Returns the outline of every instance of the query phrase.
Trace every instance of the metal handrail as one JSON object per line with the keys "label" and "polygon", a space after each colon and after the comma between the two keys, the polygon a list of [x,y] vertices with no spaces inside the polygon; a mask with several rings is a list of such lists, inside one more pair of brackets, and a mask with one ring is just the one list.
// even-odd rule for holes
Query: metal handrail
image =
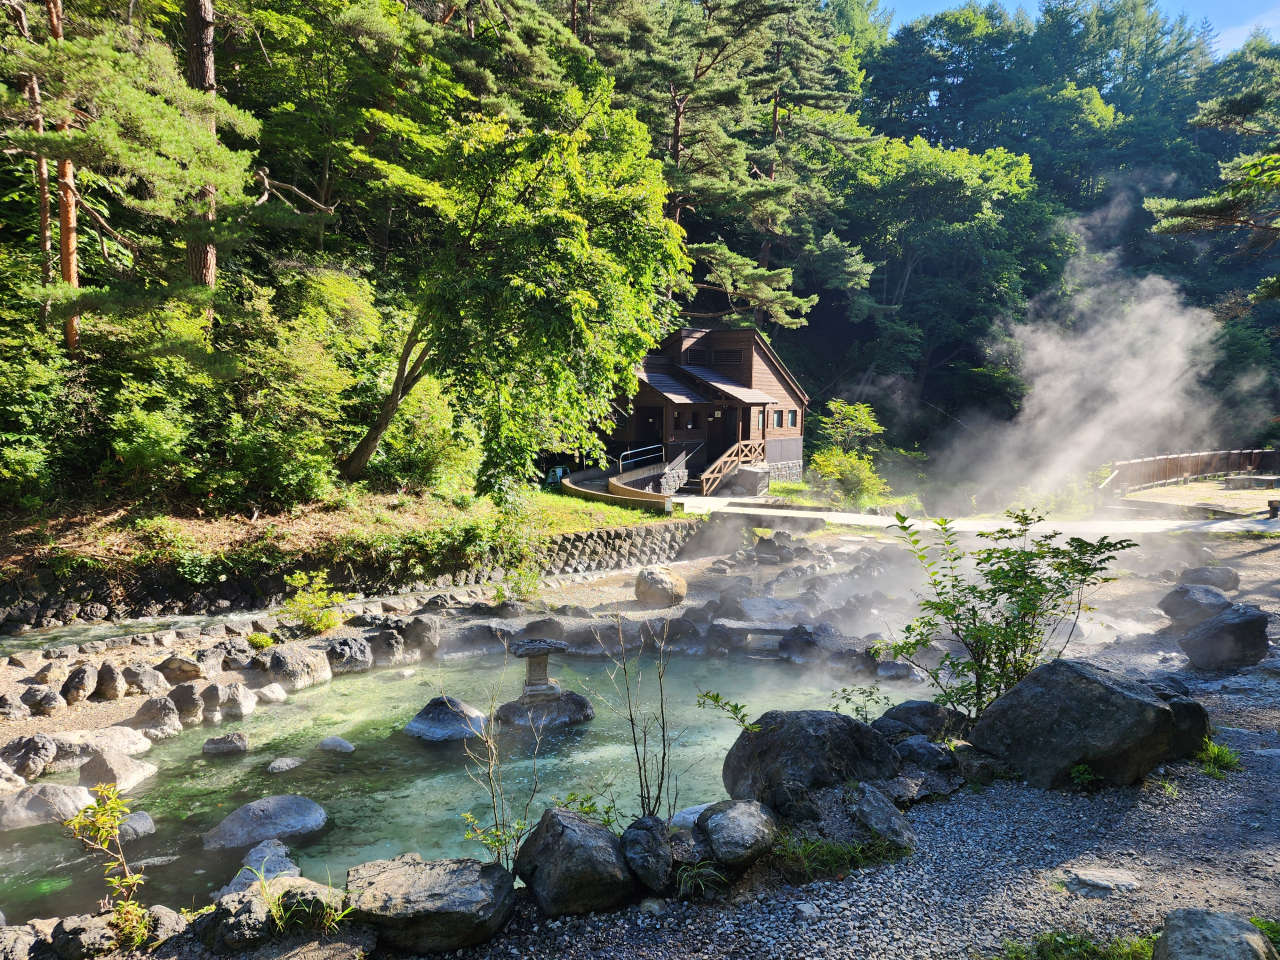
{"label": "metal handrail", "polygon": [[[635,450],[628,450],[623,452],[617,459],[619,472],[624,472],[623,465],[624,461],[630,462],[633,466],[637,461],[648,459],[654,456],[664,457],[664,449],[662,444],[657,444]],[[657,451],[655,453],[648,451]]]}
{"label": "metal handrail", "polygon": [[691,450],[685,450],[674,460],[668,464],[668,470],[673,470],[682,468],[690,455],[694,454],[705,445],[705,442],[700,442]]}

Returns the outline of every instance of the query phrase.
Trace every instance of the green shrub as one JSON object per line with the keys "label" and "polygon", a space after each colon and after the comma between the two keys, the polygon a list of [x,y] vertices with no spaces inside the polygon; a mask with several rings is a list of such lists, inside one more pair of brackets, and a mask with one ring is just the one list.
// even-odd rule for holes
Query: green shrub
{"label": "green shrub", "polygon": [[842,500],[861,506],[891,491],[888,484],[876,473],[870,457],[864,456],[856,452],[842,450],[836,447],[830,447],[816,451],[810,458],[809,469],[815,486],[823,487]]}
{"label": "green shrub", "polygon": [[247,640],[248,644],[254,649],[259,650],[264,650],[274,645],[275,641],[270,635],[263,633],[255,632],[248,635]]}
{"label": "green shrub", "polygon": [[1273,946],[1280,948],[1280,922],[1260,917],[1251,917],[1250,922],[1264,933]]}
{"label": "green shrub", "polygon": [[1098,774],[1087,764],[1078,764],[1072,768],[1070,772],[1071,778],[1076,787],[1082,790],[1087,790],[1096,782],[1104,778]]}
{"label": "green shrub", "polygon": [[[937,701],[964,710],[975,716],[1040,664],[1063,653],[1081,614],[1090,610],[1086,599],[1101,585],[1116,579],[1105,575],[1117,552],[1137,545],[1131,541],[1102,538],[1095,542],[1073,537],[1059,545],[1056,530],[1032,537],[1029,529],[1044,517],[1029,511],[1007,511],[1013,526],[976,534],[993,545],[967,553],[958,546],[959,535],[947,519],[936,520],[937,543],[929,543],[902,513],[897,514],[897,530],[927,577],[920,605],[924,613],[905,626],[901,639],[890,645],[895,656],[905,657],[928,674],[941,691]],[[946,652],[939,663],[916,661],[916,656],[941,638],[955,638],[963,652]]]}
{"label": "green shrub", "polygon": [[115,784],[99,784],[91,790],[96,796],[96,801],[63,823],[89,852],[102,855],[106,862],[106,881],[113,898],[111,924],[122,946],[136,948],[144,942],[149,931],[150,919],[146,911],[135,899],[138,889],[145,881],[143,874],[130,868],[124,854],[118,831],[130,811]]}
{"label": "green shrub", "polygon": [[135,405],[113,417],[111,423],[114,436],[112,447],[117,467],[131,482],[170,481],[184,477],[189,467],[186,445],[190,436],[191,426],[189,418],[171,409],[148,411]]}
{"label": "green shrub", "polygon": [[327,570],[310,575],[303,572],[287,575],[284,581],[290,586],[296,588],[296,593],[285,602],[282,611],[282,618],[290,620],[298,620],[310,634],[318,634],[336,628],[342,621],[337,611],[329,608],[348,600],[351,596],[329,589]]}
{"label": "green shrub", "polygon": [[19,501],[24,497],[37,497],[48,485],[51,477],[46,450],[36,438],[0,435],[0,483],[0,501]]}

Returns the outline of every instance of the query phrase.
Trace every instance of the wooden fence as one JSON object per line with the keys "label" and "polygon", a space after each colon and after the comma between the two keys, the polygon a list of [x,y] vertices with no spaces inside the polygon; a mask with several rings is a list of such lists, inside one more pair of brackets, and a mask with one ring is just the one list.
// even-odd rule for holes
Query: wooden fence
{"label": "wooden fence", "polygon": [[1179,483],[1189,479],[1244,473],[1280,473],[1280,451],[1272,450],[1252,449],[1248,450],[1223,450],[1173,454],[1116,462],[1112,466],[1113,473],[1100,487],[1117,496],[1124,492]]}

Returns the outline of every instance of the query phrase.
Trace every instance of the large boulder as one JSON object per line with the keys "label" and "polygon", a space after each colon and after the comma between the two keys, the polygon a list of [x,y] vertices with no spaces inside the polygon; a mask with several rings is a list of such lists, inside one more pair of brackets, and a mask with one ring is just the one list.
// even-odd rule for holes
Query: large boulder
{"label": "large boulder", "polygon": [[1206,566],[1183,570],[1178,579],[1179,584],[1193,584],[1210,586],[1223,591],[1233,591],[1238,589],[1240,581],[1239,575],[1234,569],[1224,566]]}
{"label": "large boulder", "polygon": [[655,892],[661,892],[670,880],[673,867],[673,855],[667,823],[659,817],[650,816],[635,820],[623,833],[621,838],[624,855],[629,866],[642,883]]}
{"label": "large boulder", "polygon": [[771,849],[777,832],[776,820],[768,808],[754,800],[730,800],[711,804],[699,816],[697,825],[707,837],[716,860],[733,869],[745,869]]}
{"label": "large boulder", "polygon": [[[27,785],[25,778],[17,774],[6,764],[0,761],[0,794],[11,793],[21,789]],[[4,926],[1,922],[0,926]]]}
{"label": "large boulder", "polygon": [[333,675],[364,672],[372,668],[375,660],[368,641],[361,637],[340,637],[330,641],[325,652]]}
{"label": "large boulder", "polygon": [[394,630],[386,629],[375,634],[368,640],[375,664],[379,666],[396,666],[417,662],[421,659],[421,651],[419,647],[407,644],[401,634]]}
{"label": "large boulder", "polygon": [[643,604],[656,607],[671,606],[682,602],[686,596],[688,589],[686,581],[678,574],[666,567],[660,566],[650,566],[642,569],[637,575],[634,587],[636,599]]}
{"label": "large boulder", "polygon": [[538,824],[521,845],[515,864],[515,872],[532,890],[544,912],[552,916],[584,913],[611,908],[634,893],[635,882],[628,867],[619,838],[607,828],[566,809],[554,807],[545,810]]}
{"label": "large boulder", "polygon": [[873,672],[877,664],[877,659],[873,649],[864,641],[843,635],[829,620],[816,625],[799,624],[789,629],[779,640],[778,649],[779,657],[795,663],[818,663],[836,660],[844,662],[852,669],[864,672]]}
{"label": "large boulder", "polygon": [[1210,725],[1207,711],[1201,703],[1176,691],[1166,684],[1152,681],[1145,684],[1172,710],[1175,724],[1175,733],[1170,753],[1166,759],[1172,760],[1190,758],[1200,751],[1210,734]]}
{"label": "large boulder", "polygon": [[1186,629],[1204,620],[1223,612],[1232,606],[1233,602],[1215,587],[1198,584],[1180,584],[1162,598],[1158,606],[1179,628]]}
{"label": "large boulder", "polygon": [[324,651],[297,644],[272,647],[267,669],[270,682],[277,682],[288,692],[294,692],[331,679],[333,675],[329,660]]}
{"label": "large boulder", "polygon": [[853,808],[853,817],[875,837],[907,851],[914,851],[919,841],[914,829],[889,798],[880,790],[868,783],[862,783],[857,786],[856,801]]}
{"label": "large boulder", "polygon": [[68,705],[86,700],[96,690],[98,682],[98,670],[94,665],[86,663],[73,669],[62,686],[61,695]]}
{"label": "large boulder", "polygon": [[122,675],[126,685],[126,694],[131,695],[154,696],[166,693],[171,686],[159,671],[143,664],[133,664],[123,668]]}
{"label": "large boulder", "polygon": [[98,669],[98,681],[93,696],[99,699],[110,701],[121,699],[127,694],[128,683],[119,667],[112,661],[108,660],[103,662]]}
{"label": "large boulder", "polygon": [[594,719],[594,708],[587,698],[573,691],[565,691],[555,700],[526,703],[519,699],[502,704],[495,712],[496,719],[502,723],[515,726],[529,726],[538,730],[551,729],[584,723]]}
{"label": "large boulder", "polygon": [[0,830],[9,830],[50,823],[60,823],[76,815],[82,809],[95,801],[89,791],[85,787],[53,784],[39,784],[0,796]]}
{"label": "large boulder", "polygon": [[317,803],[299,795],[278,795],[265,797],[241,806],[210,831],[204,834],[204,848],[209,849],[231,848],[254,845],[266,840],[311,833],[323,827],[327,821],[327,813]]}
{"label": "large boulder", "polygon": [[441,631],[441,623],[440,618],[432,616],[416,616],[407,622],[401,631],[406,646],[419,649],[421,653],[421,657],[425,659],[433,656],[440,643]]}
{"label": "large boulder", "polygon": [[268,942],[272,935],[271,915],[267,904],[258,887],[251,886],[243,891],[227,895],[217,901],[214,910],[197,917],[191,927],[194,935],[216,954],[235,954],[245,952]]}
{"label": "large boulder", "polygon": [[1113,672],[1081,662],[1055,659],[1038,667],[988,707],[970,734],[970,743],[1008,763],[1031,785],[1046,789],[1068,787],[1072,782],[1072,770],[1084,764],[1096,775],[1118,785],[1131,785],[1141,780],[1171,753],[1176,732],[1172,710],[1148,687]]}
{"label": "large boulder", "polygon": [[34,684],[27,687],[20,697],[22,703],[26,705],[32,714],[39,716],[55,716],[67,710],[67,703],[58,691],[41,684]]}
{"label": "large boulder", "polygon": [[425,740],[438,741],[465,739],[483,734],[488,719],[483,712],[455,698],[448,696],[436,696],[403,727],[405,733]]}
{"label": "large boulder", "polygon": [[963,738],[974,721],[959,711],[930,701],[908,700],[890,707],[882,716],[887,719],[901,723],[915,732],[936,741],[952,738]]}
{"label": "large boulder", "polygon": [[17,774],[28,780],[39,778],[58,753],[57,743],[49,736],[42,733],[13,739],[0,749],[0,762],[4,763]]}
{"label": "large boulder", "polygon": [[48,735],[56,747],[56,755],[48,765],[48,772],[59,772],[77,769],[97,754],[103,752],[112,752],[133,756],[149,751],[152,745],[151,740],[138,730],[122,726],[111,726],[93,730],[75,730],[54,732]]}
{"label": "large boulder", "polygon": [[119,828],[119,839],[123,842],[128,842],[146,836],[154,834],[156,830],[153,819],[146,811],[134,811],[124,818]]}
{"label": "large boulder", "polygon": [[372,924],[378,931],[379,943],[415,954],[456,951],[487,941],[503,928],[514,909],[515,897],[512,875],[498,863],[481,863],[473,859],[423,860],[417,853],[408,853],[389,860],[374,861],[351,868],[347,875],[348,902],[352,921]]}
{"label": "large boulder", "polygon": [[162,661],[156,668],[171,685],[191,682],[202,678],[211,673],[220,672],[220,663],[217,671],[207,671],[200,662],[191,657],[175,654]]}
{"label": "large boulder", "polygon": [[848,781],[890,779],[897,775],[901,763],[897,753],[884,737],[864,723],[831,711],[768,711],[757,720],[758,731],[741,733],[725,757],[722,776],[726,790],[734,800],[755,799],[787,818],[812,818],[817,814],[808,797],[811,790],[844,785]]}
{"label": "large boulder", "polygon": [[257,696],[244,682],[234,682],[226,686],[226,697],[220,705],[220,710],[225,718],[235,720],[249,716],[257,706]]}
{"label": "large boulder", "polygon": [[[8,926],[0,925],[0,960],[29,960],[38,941],[36,931],[29,925]],[[37,956],[44,953],[43,948]]]}
{"label": "large boulder", "polygon": [[170,690],[168,695],[178,711],[180,722],[185,726],[197,725],[202,722],[205,704],[199,692],[197,685],[193,683],[182,683]]}
{"label": "large boulder", "polygon": [[1277,960],[1278,954],[1262,930],[1252,924],[1246,917],[1233,913],[1184,908],[1174,910],[1166,915],[1162,932],[1153,949],[1153,960]]}
{"label": "large boulder", "polygon": [[270,881],[278,877],[301,877],[300,869],[294,861],[288,857],[289,849],[279,840],[271,839],[254,846],[242,860],[242,867],[227,885],[210,894],[210,898],[216,901],[226,896],[244,891],[264,881]]}
{"label": "large boulder", "polygon": [[0,694],[0,718],[11,720],[24,720],[29,718],[31,714],[29,707],[21,701],[20,696],[16,693]]}
{"label": "large boulder", "polygon": [[128,725],[142,733],[151,740],[167,739],[179,735],[183,729],[177,708],[171,699],[166,696],[150,698],[143,703],[133,718],[127,721]]}
{"label": "large boulder", "polygon": [[52,930],[51,945],[59,960],[88,960],[114,951],[117,945],[117,935],[110,923],[111,913],[72,916],[61,919]]}
{"label": "large boulder", "polygon": [[1178,643],[1196,667],[1209,670],[1228,670],[1256,664],[1266,657],[1269,651],[1269,643],[1266,633],[1268,616],[1254,605],[1237,604],[1224,611],[1202,621],[1190,629]]}
{"label": "large boulder", "polygon": [[246,754],[249,750],[249,736],[241,730],[207,739],[202,746],[202,754],[218,756]]}
{"label": "large boulder", "polygon": [[106,750],[97,754],[79,768],[79,782],[81,786],[90,788],[103,784],[115,784],[121,792],[127,792],[157,772],[157,767],[149,762],[137,760],[122,753],[110,750]]}

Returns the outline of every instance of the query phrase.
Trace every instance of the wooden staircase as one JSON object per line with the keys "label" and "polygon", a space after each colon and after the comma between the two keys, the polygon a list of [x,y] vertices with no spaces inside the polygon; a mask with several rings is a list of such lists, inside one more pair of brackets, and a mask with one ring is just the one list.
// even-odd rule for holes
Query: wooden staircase
{"label": "wooden staircase", "polygon": [[763,462],[765,458],[765,440],[748,440],[738,442],[715,461],[704,469],[700,477],[701,495],[708,496],[712,494],[726,476],[743,463]]}

